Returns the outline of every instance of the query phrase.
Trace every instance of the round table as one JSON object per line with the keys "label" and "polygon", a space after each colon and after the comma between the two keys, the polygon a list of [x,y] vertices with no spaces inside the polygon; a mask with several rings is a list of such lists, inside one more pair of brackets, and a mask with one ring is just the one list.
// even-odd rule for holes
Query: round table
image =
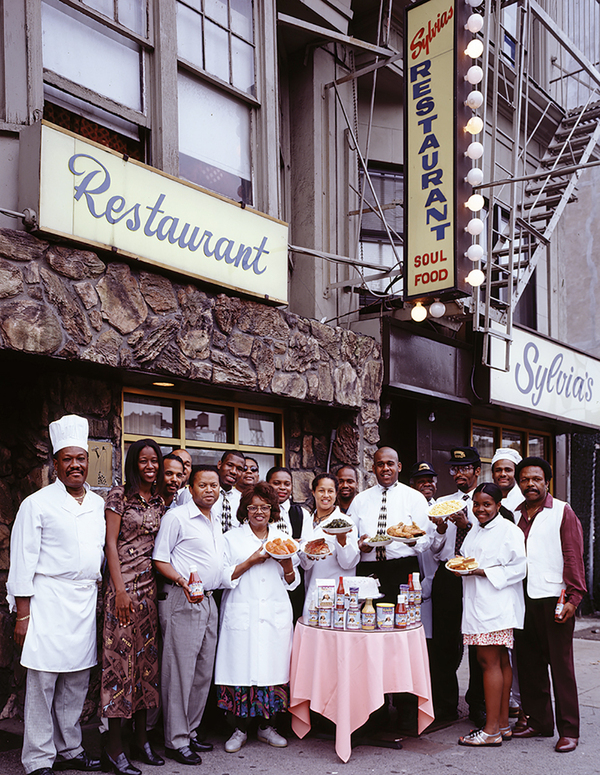
{"label": "round table", "polygon": [[310,731],[310,708],[336,724],[335,750],[344,763],[351,757],[351,734],[366,722],[370,714],[384,704],[384,694],[407,692],[418,696],[418,730],[420,734],[433,720],[434,716],[426,641],[422,626],[404,630],[382,631],[342,631],[309,626],[299,620],[295,629],[291,661],[290,688],[290,709],[293,730],[301,739]]}

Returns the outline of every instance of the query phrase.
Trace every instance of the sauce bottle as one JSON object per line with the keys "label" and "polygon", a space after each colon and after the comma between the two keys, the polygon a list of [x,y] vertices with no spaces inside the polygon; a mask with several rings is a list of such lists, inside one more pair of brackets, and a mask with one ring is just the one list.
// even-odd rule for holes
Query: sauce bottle
{"label": "sauce bottle", "polygon": [[190,602],[195,603],[201,602],[204,598],[204,587],[199,575],[198,570],[196,565],[190,565],[190,574],[188,584],[190,598]]}
{"label": "sauce bottle", "polygon": [[403,593],[397,596],[397,602],[395,610],[394,623],[394,629],[403,629],[407,627],[408,621],[408,615],[406,597]]}
{"label": "sauce bottle", "polygon": [[414,573],[410,573],[408,581],[408,602],[409,606],[414,605],[415,601],[415,590],[413,578]]}
{"label": "sauce bottle", "polygon": [[343,580],[343,576],[340,576],[335,598],[335,608],[338,608],[338,606],[345,607],[345,592]]}
{"label": "sauce bottle", "polygon": [[335,609],[333,615],[333,629],[343,630],[345,627],[345,594],[342,575],[339,578],[339,583],[336,594],[335,601]]}
{"label": "sauce bottle", "polygon": [[422,589],[420,579],[420,573],[416,572],[412,574],[413,579],[414,597],[414,601],[416,606],[420,606],[422,602]]}
{"label": "sauce bottle", "polygon": [[376,630],[376,612],[371,598],[367,598],[361,612],[361,625],[363,630]]}
{"label": "sauce bottle", "polygon": [[564,589],[560,591],[560,595],[555,608],[555,620],[559,621],[563,611],[566,600],[566,593]]}

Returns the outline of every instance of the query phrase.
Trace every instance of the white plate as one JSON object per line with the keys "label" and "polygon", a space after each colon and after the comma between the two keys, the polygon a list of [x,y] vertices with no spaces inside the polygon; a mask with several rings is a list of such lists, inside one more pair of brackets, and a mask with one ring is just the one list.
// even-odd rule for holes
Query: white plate
{"label": "white plate", "polygon": [[469,575],[472,571],[477,569],[479,567],[478,565],[474,568],[467,570],[465,570],[455,569],[448,566],[448,565],[449,560],[445,565],[446,568],[453,573],[456,573],[460,575]]}
{"label": "white plate", "polygon": [[407,538],[399,537],[390,535],[389,537],[394,541],[403,543],[408,544],[414,542],[416,542],[418,538],[420,538],[423,536],[419,536]]}
{"label": "white plate", "polygon": [[[308,557],[312,559],[317,560],[322,559],[331,555],[331,548],[327,554],[318,554],[316,555],[306,552],[305,547],[308,542],[310,541],[306,541],[301,547],[301,551]],[[313,540],[315,539],[310,539]]]}
{"label": "white plate", "polygon": [[365,539],[365,543],[374,548],[380,547],[384,547],[388,546],[393,542],[393,538],[389,535],[385,541],[370,541],[369,539]]}
{"label": "white plate", "polygon": [[342,534],[351,532],[352,526],[345,527],[341,528],[329,528],[326,526],[321,526],[324,533],[332,535]]}
{"label": "white plate", "polygon": [[[446,520],[448,517],[458,513],[463,510],[466,506],[466,502],[455,499],[450,499],[447,501],[441,501],[440,503],[434,504],[429,508],[428,513],[428,517],[440,517]],[[442,514],[432,514],[431,512],[442,504],[449,504],[452,503],[452,508],[456,508],[456,510],[448,513]]]}
{"label": "white plate", "polygon": [[298,552],[300,547],[297,542],[293,539],[288,539],[293,541],[296,546],[296,551],[292,553],[284,554],[275,554],[269,551],[266,547],[267,541],[264,545],[264,550],[273,558],[278,560],[290,558],[295,556]]}

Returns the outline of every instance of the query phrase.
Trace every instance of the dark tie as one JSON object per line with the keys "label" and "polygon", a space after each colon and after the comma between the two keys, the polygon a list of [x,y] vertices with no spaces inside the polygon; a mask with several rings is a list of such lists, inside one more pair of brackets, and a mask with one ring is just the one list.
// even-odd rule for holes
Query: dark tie
{"label": "dark tie", "polygon": [[223,497],[222,508],[221,520],[222,524],[222,532],[225,533],[230,530],[232,526],[231,513],[231,506],[227,497],[227,493],[224,489],[220,489]]}
{"label": "dark tie", "polygon": [[[465,528],[459,528],[458,525],[456,529],[455,548],[455,555],[458,555],[465,539],[470,529],[471,525],[469,523],[469,526]],[[466,493],[462,497],[463,500],[468,501],[469,497]]]}
{"label": "dark tie", "polygon": [[[387,489],[384,489],[382,495],[381,506],[378,520],[377,533],[384,535],[386,534],[387,522]],[[381,561],[386,560],[386,548],[377,546],[376,549],[376,560]]]}

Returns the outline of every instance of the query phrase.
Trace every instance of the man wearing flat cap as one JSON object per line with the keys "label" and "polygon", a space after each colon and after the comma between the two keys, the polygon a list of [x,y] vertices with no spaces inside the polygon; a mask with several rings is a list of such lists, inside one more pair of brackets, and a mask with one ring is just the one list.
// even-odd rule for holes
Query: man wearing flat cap
{"label": "man wearing flat cap", "polygon": [[[461,626],[462,612],[462,580],[446,569],[445,562],[459,554],[463,542],[472,525],[476,522],[472,509],[472,494],[477,485],[481,467],[479,452],[473,447],[456,447],[451,449],[449,461],[449,472],[459,490],[438,500],[442,501],[450,499],[464,503],[464,509],[448,518],[432,518],[437,525],[432,545],[432,554],[440,564],[434,578],[432,586],[433,617],[432,682],[435,716],[441,721],[450,721],[457,718],[459,697],[457,671],[462,659],[463,649]],[[469,647],[469,687],[466,695],[470,719],[480,726],[484,723],[483,679],[481,669],[475,655],[475,647]]]}
{"label": "man wearing flat cap", "polygon": [[[515,478],[516,466],[521,462],[522,458],[520,454],[515,450],[511,448],[501,448],[496,450],[492,458],[491,464],[492,476],[494,483],[500,487],[503,496],[502,505],[512,516],[514,522],[514,515],[518,507],[523,501],[523,496]],[[502,516],[508,516],[504,511]]]}
{"label": "man wearing flat cap", "polygon": [[27,775],[51,775],[53,770],[100,770],[100,762],[89,757],[82,747],[79,720],[88,688],[90,668],[96,664],[96,600],[105,539],[104,500],[90,490],[85,480],[88,472],[88,421],[73,414],[49,424],[56,481],[26,498],[19,508],[11,534],[11,562],[7,584],[8,600],[17,613],[14,637],[16,645],[22,648],[21,663],[27,670],[24,735],[22,762]]}
{"label": "man wearing flat cap", "polygon": [[[556,752],[571,752],[577,747],[580,728],[579,708],[573,656],[573,636],[576,610],[586,590],[583,556],[583,533],[581,524],[570,505],[554,497],[548,492],[553,470],[547,461],[536,457],[527,457],[517,465],[516,474],[524,499],[518,511],[518,524],[525,536],[527,559],[527,575],[524,583],[526,612],[523,631],[515,631],[522,705],[528,721],[515,727],[514,737],[552,737],[554,730],[554,717],[550,695],[549,667],[551,672],[559,739],[555,746]],[[562,610],[555,608],[563,591],[566,598]]]}

